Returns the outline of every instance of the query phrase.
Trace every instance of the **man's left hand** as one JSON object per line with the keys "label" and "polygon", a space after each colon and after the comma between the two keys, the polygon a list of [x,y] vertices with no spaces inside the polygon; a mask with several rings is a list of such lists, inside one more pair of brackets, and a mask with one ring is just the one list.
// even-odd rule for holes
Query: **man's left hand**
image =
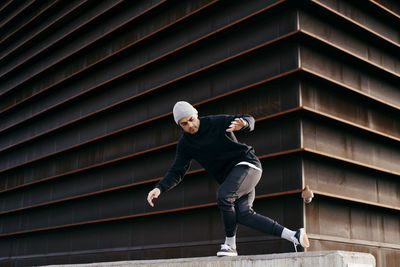
{"label": "man's left hand", "polygon": [[233,121],[231,121],[231,123],[228,129],[226,129],[226,132],[231,132],[240,130],[245,127],[247,126],[247,122],[241,118],[235,118],[235,120]]}

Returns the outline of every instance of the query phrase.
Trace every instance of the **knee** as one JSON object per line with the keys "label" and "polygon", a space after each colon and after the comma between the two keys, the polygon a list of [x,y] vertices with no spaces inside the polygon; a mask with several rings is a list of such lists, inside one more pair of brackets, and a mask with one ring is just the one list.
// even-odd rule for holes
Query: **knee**
{"label": "knee", "polygon": [[249,219],[249,215],[251,215],[255,213],[251,206],[241,204],[243,205],[239,205],[235,208],[237,208],[237,214],[236,212],[238,222],[243,223],[245,223],[247,219],[248,217]]}
{"label": "knee", "polygon": [[220,188],[220,189],[217,190],[217,197],[216,195],[217,200],[217,204],[220,206],[230,206],[230,207],[234,205],[234,201],[235,201],[234,197],[232,196],[224,190]]}

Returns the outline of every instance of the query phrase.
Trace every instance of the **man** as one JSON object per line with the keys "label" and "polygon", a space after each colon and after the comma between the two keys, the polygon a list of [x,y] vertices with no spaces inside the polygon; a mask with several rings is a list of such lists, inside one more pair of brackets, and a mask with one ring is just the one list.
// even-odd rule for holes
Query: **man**
{"label": "man", "polygon": [[252,206],[255,196],[255,187],[261,178],[262,166],[252,147],[242,143],[238,142],[233,132],[238,131],[250,132],[254,129],[255,119],[249,115],[220,115],[203,117],[199,118],[197,110],[190,104],[181,100],[174,105],[173,112],[175,121],[184,131],[178,142],[175,161],[164,177],[148,195],[147,199],[150,205],[154,208],[153,199],[171,189],[181,182],[193,159],[199,162],[220,185],[217,192],[217,202],[222,215],[226,236],[225,243],[221,245],[221,249],[216,256],[237,256],[236,247],[236,240],[237,222],[268,234],[278,236],[293,242],[296,250],[296,246],[309,247],[309,241],[303,228],[293,232],[267,217],[257,214],[253,211]]}

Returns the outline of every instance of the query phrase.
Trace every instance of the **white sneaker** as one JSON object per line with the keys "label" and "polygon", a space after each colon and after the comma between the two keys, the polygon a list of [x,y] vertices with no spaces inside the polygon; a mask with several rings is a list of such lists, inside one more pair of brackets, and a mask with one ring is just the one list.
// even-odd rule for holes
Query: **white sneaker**
{"label": "white sneaker", "polygon": [[300,245],[304,248],[308,248],[310,246],[309,241],[309,240],[305,231],[304,228],[301,228],[297,230],[295,234],[292,238],[292,241],[294,245],[296,253],[297,251],[297,245],[301,244]]}
{"label": "white sneaker", "polygon": [[236,249],[235,249],[230,246],[226,244],[222,244],[221,247],[220,251],[217,252],[217,256],[236,256],[238,255]]}

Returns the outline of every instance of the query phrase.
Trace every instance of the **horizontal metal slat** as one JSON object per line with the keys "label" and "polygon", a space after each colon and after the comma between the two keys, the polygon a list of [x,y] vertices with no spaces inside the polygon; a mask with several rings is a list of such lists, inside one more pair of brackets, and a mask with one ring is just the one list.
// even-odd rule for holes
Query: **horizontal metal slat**
{"label": "horizontal metal slat", "polygon": [[[96,196],[108,193],[116,193],[117,191],[134,188],[136,187],[155,183],[162,179],[162,177],[154,178],[149,177],[147,178],[139,178],[139,181],[127,183],[122,185],[114,186],[104,189],[92,191],[87,193],[83,193],[53,200],[39,203],[18,208],[10,209],[1,211],[0,215],[2,215],[38,208],[50,206],[56,204],[77,200],[81,201],[88,197]],[[271,169],[275,168],[283,163],[285,166],[292,164],[290,156],[297,155],[303,150],[298,149],[290,150],[258,156],[263,165],[264,173],[268,173],[265,175],[270,175]],[[268,194],[279,192],[279,190],[286,191],[292,186],[288,181],[289,178],[294,177],[293,172],[278,172],[273,181],[265,178],[259,183],[258,187],[266,187],[262,190],[268,190]],[[194,167],[193,167],[187,172],[184,180],[186,181],[189,177],[196,175],[206,175],[206,171],[199,165]],[[11,198],[4,196],[3,200],[21,203],[22,201],[14,196]],[[282,157],[286,157],[284,162],[276,161]],[[21,198],[29,197],[22,192],[21,192]],[[174,153],[170,153],[171,159],[174,157]],[[165,166],[164,174],[165,173],[169,166]],[[279,180],[279,186],[274,181]],[[280,177],[279,175],[283,176],[283,173],[287,175],[284,177]],[[1,206],[8,206],[5,202]],[[283,185],[283,188],[278,187]],[[195,163],[191,166],[197,165]],[[284,181],[283,184],[280,180]],[[295,167],[293,171],[296,171]],[[66,189],[68,187],[64,185]]]}
{"label": "horizontal metal slat", "polygon": [[[108,114],[115,111],[117,109],[128,104],[134,104],[134,101],[139,101],[143,97],[147,95],[147,92],[142,93],[144,94],[138,94],[115,103],[111,105],[101,109],[79,117],[79,118],[60,125],[54,128],[49,130],[33,136],[29,138],[13,144],[14,145],[4,147],[0,149],[0,153],[14,149],[15,149],[21,145],[28,144],[34,141],[49,135],[55,132],[80,123],[87,120],[92,120],[98,116]],[[266,83],[268,83],[292,74],[296,72],[295,70],[280,74],[252,84],[236,89],[232,89],[230,93],[224,94],[219,96],[217,95],[215,99],[241,91],[249,89],[260,85]],[[58,115],[56,120],[60,120],[60,116]],[[152,88],[148,93],[153,93]],[[157,88],[162,88],[163,84],[161,86]]]}
{"label": "horizontal metal slat", "polygon": [[[345,124],[350,126],[354,128],[361,129],[368,132],[373,132],[371,133],[378,134],[374,132],[369,130],[368,128],[363,127],[359,127],[356,125],[350,123],[344,122],[341,120],[335,117],[330,116],[326,114],[321,113],[317,111],[315,111],[311,109],[306,108],[302,108],[302,110],[305,110],[312,113],[312,114],[316,114],[320,115],[322,114],[325,118],[342,123],[346,123]],[[206,103],[208,102],[203,102]],[[196,105],[198,105],[197,103]],[[167,114],[166,116],[168,116]]]}
{"label": "horizontal metal slat", "polygon": [[311,76],[305,77],[301,80],[301,94],[302,106],[306,109],[319,114],[322,116],[346,123],[372,133],[383,136],[389,140],[396,141],[400,138],[400,131],[399,122],[395,119],[400,115],[400,111],[376,102],[372,99],[367,98],[352,91],[323,80]]}
{"label": "horizontal metal slat", "polygon": [[[34,93],[29,97],[22,100],[15,104],[8,107],[4,109],[0,112],[0,116],[4,116],[4,112],[5,113],[20,105],[32,100],[37,97],[48,91],[68,82],[72,79],[82,75],[86,72],[91,70],[99,66],[99,64],[103,64],[129,49],[144,42],[162,32],[172,26],[188,18],[191,14],[195,14],[203,9],[208,6],[205,6],[189,14],[147,35],[140,38],[134,42],[112,53],[107,56],[92,63],[76,72],[71,74],[39,91]],[[63,101],[47,108],[42,112],[42,111],[35,114],[2,130],[8,130],[8,129],[18,125],[21,123],[41,115],[45,112],[50,110],[50,109],[58,106],[58,104],[63,104],[65,102]],[[153,9],[157,8],[159,5],[152,7],[136,16],[135,16],[126,23],[115,29],[118,30],[123,26],[127,25],[132,22],[146,14]],[[95,40],[89,44],[78,50],[76,52],[83,50],[99,41],[113,33],[115,30],[106,33],[99,38]],[[57,64],[69,58],[72,54],[57,62],[54,64]],[[72,97],[65,100],[68,101],[75,97]],[[16,88],[24,83],[21,83],[15,87]],[[89,89],[84,92],[91,91]]]}
{"label": "horizontal metal slat", "polygon": [[345,243],[351,245],[358,244],[356,245],[361,245],[362,247],[369,246],[376,247],[373,249],[383,248],[396,249],[400,249],[399,245],[395,243],[391,243],[381,242],[362,240],[356,240],[347,238],[343,238],[326,235],[307,233],[309,239],[314,240],[329,241],[337,243]]}
{"label": "horizontal metal slat", "polygon": [[[231,23],[196,39],[162,55],[142,64],[123,74],[118,76],[117,78],[123,78],[123,76],[142,69],[149,66],[149,64],[154,64],[158,61],[163,60],[167,57],[173,55],[182,50],[197,44],[199,42],[210,38],[217,34],[219,34],[261,13],[266,11],[275,6],[274,4],[263,9]],[[154,32],[139,39],[135,42],[121,49],[116,51],[103,59],[90,65],[76,73],[70,76],[68,76],[43,90],[38,92],[30,97],[26,101],[40,95],[50,89],[56,86],[60,86],[63,82],[68,82],[70,78],[74,78],[77,75],[81,75],[90,70],[98,64],[103,63],[112,58],[142,42],[169,28],[169,27],[182,20],[179,20],[168,25]],[[102,86],[107,86],[108,83],[112,82],[116,79],[110,79],[105,81],[99,85],[93,86],[79,94],[62,101],[28,117],[23,120],[6,127],[1,130],[1,132],[6,131],[26,122],[39,117],[50,111],[78,98],[85,96],[86,94],[98,89]],[[19,102],[18,104],[10,107],[0,113],[0,117],[5,112],[20,104]],[[181,19],[185,19],[191,16],[186,16]],[[280,0],[276,5],[282,2]]]}
{"label": "horizontal metal slat", "polygon": [[[47,112],[54,108],[58,108],[63,105],[69,103],[69,101],[75,101],[79,98],[85,97],[85,93],[87,97],[87,93],[92,93],[90,89],[94,89],[98,88],[97,86],[93,86],[86,90],[80,94],[68,98],[64,101],[61,101],[52,106],[48,107],[40,112],[33,115],[23,120],[13,124],[9,126],[2,130],[6,131],[14,127],[16,127],[20,125],[20,124],[39,117],[44,115]],[[140,39],[139,42],[143,40],[148,38],[150,36],[145,36],[144,39]],[[68,80],[68,76],[65,81],[65,79],[61,81],[61,83]],[[41,92],[37,92],[39,93],[34,96],[38,96]],[[101,83],[103,84],[103,86],[108,84],[106,83]],[[60,82],[55,84],[60,85]],[[153,35],[155,33],[153,33],[149,35]],[[81,71],[79,74],[83,74]],[[115,52],[118,54],[119,51]],[[172,23],[173,25],[176,21]],[[146,66],[146,64],[143,65]]]}
{"label": "horizontal metal slat", "polygon": [[[84,226],[54,231],[45,231],[29,235],[17,236],[10,241],[24,244],[14,256],[28,256],[51,253],[79,253],[97,250],[99,252],[106,250],[135,249],[139,250],[153,246],[175,246],[180,243],[191,242],[219,240],[223,238],[222,227],[219,211],[213,206],[190,210],[173,213],[167,213],[156,216],[146,216],[138,218]],[[301,223],[301,202],[295,201],[296,194],[277,197],[260,199],[256,201],[258,206],[257,211],[267,214],[282,223],[291,227],[299,227]],[[239,232],[238,241],[249,242],[253,240],[258,241],[262,240],[261,234],[268,240],[277,240],[273,237],[242,227]],[[40,247],[29,245],[40,240],[43,245],[56,240],[62,236],[64,242],[58,242],[44,249]],[[9,256],[10,246],[0,241],[1,256]],[[297,220],[291,220],[280,213],[280,209],[285,209],[296,215]],[[146,239],[142,239],[142,234],[150,229],[152,234]],[[288,250],[294,250],[291,243],[284,241]],[[203,229],[203,231],[193,232],[193,226],[197,229]],[[168,232],[168,235],[159,236],[162,231]],[[182,231],[189,234],[181,235]],[[9,238],[1,238],[6,241]]]}
{"label": "horizontal metal slat", "polygon": [[[59,178],[89,170],[100,167],[130,158],[142,155],[145,153],[151,152],[157,150],[172,147],[177,143],[172,143],[165,146],[154,148],[156,150],[151,150],[140,152],[120,158],[115,158],[117,159],[107,162],[105,162],[94,165],[89,166],[89,167],[68,172],[46,178],[41,179],[17,186],[0,191],[1,192],[7,192],[18,189],[23,187],[28,186],[47,181]],[[273,114],[267,118],[274,118],[278,116],[284,115],[294,112],[292,111],[297,111],[301,110],[313,113],[320,115],[320,113],[308,108],[301,107],[296,109],[283,112],[278,114]],[[342,158],[335,157],[331,155],[327,154],[322,154],[319,152],[306,148],[306,151],[319,155],[348,163],[359,165],[355,162],[351,162]],[[372,170],[392,174],[386,170],[382,169],[377,169],[370,165],[364,165],[362,166]],[[328,116],[325,118],[332,120],[342,123],[342,121],[336,119]],[[348,125],[351,127],[359,128],[357,125]],[[370,129],[365,129],[361,128],[362,129],[368,131]]]}
{"label": "horizontal metal slat", "polygon": [[2,4],[0,10],[0,15],[1,13],[2,12],[10,6],[12,2],[14,2],[13,0],[9,0],[6,2],[2,2]]}
{"label": "horizontal metal slat", "polygon": [[[274,45],[278,41],[285,40],[289,36],[293,36],[297,32],[282,37],[277,40],[271,41],[258,46],[239,53],[219,61],[203,67],[192,72],[184,75],[152,88],[138,94],[134,97],[140,97],[144,95],[152,92],[164,87],[170,86],[185,79],[192,78],[202,72],[206,71],[210,71],[210,69],[214,68],[223,64],[226,64],[231,61],[240,58],[261,48],[264,48],[270,45]],[[4,172],[22,165],[16,165],[13,167],[4,169],[0,172]],[[119,132],[121,130],[117,130],[115,133]],[[111,134],[107,134],[108,137]],[[93,139],[97,140],[98,138]]]}
{"label": "horizontal metal slat", "polygon": [[350,57],[352,57],[360,62],[360,64],[368,65],[369,69],[373,69],[377,71],[385,74],[389,74],[392,78],[399,79],[400,77],[400,71],[399,73],[395,71],[388,69],[383,66],[372,61],[368,60],[363,57],[362,57],[357,54],[346,49],[345,48],[328,41],[306,30],[301,29],[301,32],[316,41],[333,49],[334,49],[340,53],[343,53]]}
{"label": "horizontal metal slat", "polygon": [[323,235],[329,235],[333,237],[346,239],[365,240],[367,245],[368,241],[392,244],[396,243],[399,237],[398,233],[399,229],[398,218],[399,220],[399,212],[396,210],[390,210],[366,204],[328,197],[320,195],[318,198],[314,199],[312,203],[306,207],[307,224],[308,234]]}
{"label": "horizontal metal slat", "polygon": [[389,51],[384,47],[377,45],[377,43],[371,41],[371,37],[367,34],[363,33],[356,34],[350,29],[341,25],[336,25],[324,20],[324,17],[314,14],[309,11],[301,11],[299,14],[299,26],[302,31],[311,37],[319,40],[346,52],[360,59],[386,71],[398,76],[400,73],[400,68],[399,66],[400,58],[395,51]]}
{"label": "horizontal metal slat", "polygon": [[386,174],[350,164],[345,162],[341,162],[335,159],[327,158],[306,152],[302,154],[303,178],[303,183],[309,186],[312,191],[321,195],[336,197],[340,199],[345,199],[366,204],[373,206],[396,210],[399,210],[400,204],[400,200],[396,196],[396,191],[399,187],[400,183],[395,175]]}
{"label": "horizontal metal slat", "polygon": [[[3,257],[0,260],[5,259],[5,264],[9,260],[25,266],[35,266],[47,264],[50,262],[55,263],[66,263],[59,258],[67,257],[69,263],[79,264],[87,262],[86,258],[87,254],[93,255],[106,260],[112,258],[118,261],[127,260],[132,260],[129,255],[135,255],[135,258],[142,260],[151,259],[148,255],[159,255],[164,258],[181,257],[190,256],[197,252],[201,251],[201,256],[207,257],[215,254],[216,250],[224,241],[222,238],[216,240],[159,244],[140,246],[84,250],[69,252],[60,252],[41,254],[32,254],[24,256],[13,256],[9,258]],[[288,246],[286,241],[276,237],[266,236],[254,237],[237,237],[238,251],[243,255],[255,255],[277,253],[279,252],[275,249]],[[291,253],[292,246],[286,250]]]}
{"label": "horizontal metal slat", "polygon": [[5,36],[2,36],[0,39],[0,43],[3,44],[5,43],[16,34],[21,31],[30,24],[39,18],[43,15],[50,10],[55,7],[60,3],[59,0],[54,0],[56,1],[51,1],[38,12],[35,14],[24,23]]}
{"label": "horizontal metal slat", "polygon": [[[163,4],[167,2],[163,1],[147,9],[139,14],[134,16],[127,21],[110,30],[103,34],[99,37],[87,43],[75,50],[52,63],[47,65],[42,69],[23,80],[14,85],[5,91],[0,94],[0,98],[1,97],[24,86],[28,82],[32,79],[38,76],[69,59],[73,55],[86,49],[96,44],[97,42],[114,33],[114,32],[131,23],[154,9],[159,8]],[[113,9],[118,8],[123,2],[121,1],[116,4],[103,12],[99,14],[86,23],[88,24],[100,18],[109,12],[113,12]],[[65,35],[59,39],[55,42],[49,45],[39,52],[38,54],[60,41],[68,37],[68,34],[78,31],[83,27],[88,27],[84,24]],[[7,108],[2,110],[0,114],[7,111],[17,105],[26,101],[25,99]],[[47,88],[37,92],[27,98],[29,99],[33,97],[38,94],[42,93]],[[62,81],[66,80],[70,77],[68,76],[62,79]],[[57,81],[56,85],[57,84],[61,81]],[[53,84],[48,87],[54,86]],[[72,77],[73,75],[69,75]]]}
{"label": "horizontal metal slat", "polygon": [[390,210],[395,210],[400,211],[400,207],[392,205],[383,204],[358,198],[350,197],[323,191],[312,189],[313,193],[317,196],[319,195],[336,199],[346,200],[347,201],[359,203],[371,206],[378,207]]}
{"label": "horizontal metal slat", "polygon": [[[163,210],[130,215],[113,218],[109,218],[97,220],[93,220],[84,222],[67,224],[65,225],[61,225],[37,229],[27,230],[10,233],[4,233],[0,234],[0,237],[4,237],[13,236],[30,233],[36,233],[38,232],[54,230],[80,226],[89,225],[108,222],[112,222],[129,219],[138,218],[142,217],[162,214],[179,212],[196,209],[199,209],[208,207],[217,206],[217,202],[212,202],[214,203],[209,203],[198,205],[179,208],[172,209],[168,210]],[[298,194],[301,192],[301,188],[297,190],[293,190],[285,192],[274,193],[272,194],[267,194],[255,197],[255,199],[263,199],[267,198],[285,196],[289,195]]]}
{"label": "horizontal metal slat", "polygon": [[385,101],[380,98],[370,94],[369,92],[364,92],[358,88],[348,85],[343,82],[328,76],[325,74],[320,73],[310,68],[309,68],[302,66],[301,71],[303,73],[307,75],[308,76],[322,80],[343,88],[345,88],[350,91],[356,94],[369,100],[373,101],[377,104],[384,106],[389,107],[395,110],[396,112],[400,110],[400,105],[398,106],[389,102]]}
{"label": "horizontal metal slat", "polygon": [[350,164],[356,167],[360,167],[374,171],[386,174],[400,176],[400,172],[397,172],[382,168],[377,167],[370,164],[367,164],[363,163],[343,157],[338,156],[331,154],[308,148],[304,148],[304,151],[312,154],[320,156],[325,158],[330,159],[336,160],[345,163]]}
{"label": "horizontal metal slat", "polygon": [[[46,33],[51,27],[53,27],[59,23],[62,23],[63,19],[78,11],[80,7],[81,7],[88,3],[88,0],[86,0],[78,3],[78,5],[73,7],[61,16],[51,23],[42,29],[31,36],[26,40],[20,44],[15,47],[10,51],[6,54],[1,56],[0,58],[0,62],[9,57],[18,51],[35,41],[35,39]],[[3,93],[1,92],[0,92],[1,95]]]}
{"label": "horizontal metal slat", "polygon": [[[20,183],[28,183],[28,185],[33,178],[35,180],[45,178],[46,173],[52,174],[52,178],[57,173],[56,177],[61,177],[62,175],[71,174],[78,170],[83,171],[92,168],[103,166],[102,164],[111,163],[121,160],[125,159],[125,156],[128,158],[131,156],[139,155],[144,152],[137,151],[139,152],[132,154],[128,154],[121,157],[114,156],[108,160],[106,160],[103,155],[102,158],[94,159],[97,163],[95,165],[95,162],[84,164],[79,168],[74,164],[70,166],[71,167],[66,166],[59,170],[55,172],[53,171],[49,172],[45,171],[43,174],[43,170],[50,166],[50,170],[54,170],[52,166],[58,162],[57,158],[48,160],[50,161],[40,163],[37,167],[32,166],[32,171],[27,171],[23,169],[17,169],[15,174],[8,175],[3,176],[2,185],[8,187],[12,187],[16,186]],[[71,150],[69,154],[63,156],[71,159],[67,162],[71,161],[74,162],[77,160],[76,154],[78,151]],[[132,135],[128,131],[123,139],[119,137],[118,140],[119,143],[124,142],[129,139]],[[272,118],[282,115],[289,114],[294,110],[290,110],[268,116]],[[18,179],[12,182],[6,177],[20,177],[19,173],[23,174],[24,179],[20,180]],[[108,147],[115,147],[116,143],[112,141],[104,144]],[[92,149],[88,150],[88,148],[83,148],[79,151],[85,152],[82,154],[86,155],[86,150],[90,155]],[[168,121],[164,120],[162,125],[167,124],[173,126],[168,119]],[[159,125],[161,121],[154,121],[153,122]],[[99,146],[95,145],[93,148],[97,150]],[[163,148],[160,147],[157,146],[151,149]],[[145,149],[146,153],[153,150],[146,150]],[[59,163],[65,162],[65,159]],[[124,154],[127,153],[123,149]],[[169,145],[174,145],[174,142]],[[176,129],[177,131],[180,129]]]}
{"label": "horizontal metal slat", "polygon": [[360,125],[361,124],[354,123],[348,120],[340,118],[340,117],[332,115],[328,113],[324,112],[311,108],[307,107],[303,107],[303,110],[327,119],[327,120],[331,120],[333,121],[342,123],[344,125],[348,126],[365,131],[366,132],[371,133],[377,136],[378,137],[383,137],[394,144],[399,143],[400,145],[400,138],[392,135],[390,135],[380,131],[374,130],[369,127]]}
{"label": "horizontal metal slat", "polygon": [[[10,188],[6,188],[0,191],[0,193],[6,192],[27,186],[46,181],[58,178],[88,170],[121,161],[135,157],[140,156],[144,154],[158,150],[175,146],[178,142],[173,142],[148,149],[129,154],[121,157],[117,157],[110,160],[104,161],[94,164],[89,165],[85,167],[67,171],[59,174],[44,178],[35,178],[39,180],[36,180],[28,182],[23,182],[23,184],[15,185]],[[274,119],[278,118],[282,116],[286,116],[296,112],[301,109],[295,107],[294,109],[283,111],[279,113],[263,117],[256,120],[258,122],[262,121],[266,121],[270,119]]]}
{"label": "horizontal metal slat", "polygon": [[387,139],[378,136],[365,134],[357,129],[350,128],[347,124],[343,125],[335,123],[329,124],[323,121],[312,118],[302,117],[303,143],[304,148],[319,152],[322,154],[327,154],[341,159],[345,159],[361,166],[367,166],[370,168],[379,170],[397,175],[400,175],[400,169],[397,163],[400,158],[400,154],[398,150],[400,146],[400,142],[387,142]]}
{"label": "horizontal metal slat", "polygon": [[35,185],[39,183],[45,182],[67,176],[90,170],[110,164],[120,161],[143,155],[143,154],[150,153],[157,150],[161,150],[165,148],[169,148],[175,146],[176,146],[177,142],[172,143],[161,146],[159,146],[149,150],[142,151],[135,153],[129,155],[105,162],[103,162],[83,168],[78,169],[47,177],[21,184],[14,186],[10,188],[3,189],[0,193],[7,192],[14,190],[20,189],[27,186]]}
{"label": "horizontal metal slat", "polygon": [[339,18],[343,19],[360,28],[361,29],[366,31],[376,36],[390,44],[398,49],[399,47],[400,49],[400,44],[389,38],[388,37],[381,34],[375,30],[362,24],[354,19],[347,16],[339,12],[333,8],[328,5],[323,3],[318,0],[311,0],[311,1],[314,5],[319,7],[335,15]]}
{"label": "horizontal metal slat", "polygon": [[[360,65],[351,58],[344,57],[343,60],[338,60],[338,55],[330,54],[327,53],[328,50],[324,50],[319,47],[313,47],[309,44],[307,45],[301,45],[300,50],[301,64],[301,68],[306,71],[320,76],[327,80],[332,80],[332,82],[339,84],[343,84],[343,87],[352,88],[356,89],[362,94],[367,96],[372,99],[378,99],[380,102],[396,108],[400,107],[400,92],[397,88],[396,78],[372,71],[365,65]],[[357,77],[357,80],[356,80],[352,77]]]}
{"label": "horizontal metal slat", "polygon": [[396,13],[394,8],[392,9],[389,8],[383,4],[378,1],[373,0],[369,0],[365,2],[368,3],[371,7],[372,5],[372,9],[376,10],[376,8],[377,8],[383,11],[387,14],[391,16],[394,20],[395,22],[399,22],[400,20],[400,13]]}
{"label": "horizontal metal slat", "polygon": [[2,12],[6,12],[8,13],[0,17],[0,23],[4,24],[4,22],[7,23],[7,21],[11,19],[16,13],[18,13],[21,8],[20,4],[21,5],[27,4],[26,1],[22,2],[18,1],[14,1],[13,0],[6,2],[4,6],[0,9],[0,16]]}
{"label": "horizontal metal slat", "polygon": [[[33,54],[26,58],[21,62],[19,62],[12,66],[12,68],[5,71],[0,74],[0,81],[4,80],[13,73],[37,57],[41,55],[55,45],[56,45],[63,41],[72,35],[75,34],[86,27],[92,23],[97,22],[95,21],[106,14],[106,13],[114,8],[124,2],[121,0],[102,12],[89,19],[85,22],[74,28],[55,40],[48,44],[44,47],[40,49]],[[0,93],[0,97],[3,96],[14,88],[9,88],[4,90]]]}
{"label": "horizontal metal slat", "polygon": [[[147,193],[153,188],[147,185],[143,187],[133,187],[118,191],[117,194],[108,193],[97,196],[93,196],[79,199],[79,201],[73,200],[56,205],[46,206],[39,208],[27,210],[21,213],[6,214],[2,215],[2,234],[13,233],[17,231],[21,231],[39,229],[47,227],[55,227],[61,225],[67,225],[71,223],[84,223],[88,221],[116,218],[151,212],[158,212],[166,210],[177,209],[194,206],[200,206],[215,201],[215,193],[217,189],[216,183],[212,181],[203,172],[199,179],[189,178],[180,186],[170,194],[164,194],[157,199],[154,208],[150,208],[146,201]],[[265,176],[257,186],[257,198],[282,196],[290,193],[297,193],[301,192],[301,188],[297,188],[290,190],[286,190],[269,193],[262,182],[266,178]],[[200,192],[199,188],[207,189]],[[300,185],[300,177],[298,179]]]}
{"label": "horizontal metal slat", "polygon": [[16,19],[27,10],[35,4],[35,0],[31,0],[28,2],[25,1],[23,6],[21,6],[19,10],[17,10],[8,18],[0,24],[0,33],[2,32],[4,27],[11,22]]}
{"label": "horizontal metal slat", "polygon": [[[216,240],[206,241],[187,242],[146,245],[142,245],[127,247],[96,249],[90,249],[75,251],[69,251],[39,254],[31,254],[23,256],[0,257],[2,263],[7,264],[10,262],[27,266],[39,266],[51,264],[61,264],[66,263],[65,258],[71,264],[86,263],[88,254],[95,257],[101,261],[109,261],[109,259],[113,259],[117,261],[130,260],[134,257],[141,260],[152,259],[148,255],[159,255],[159,257],[166,258],[190,257],[191,255],[195,255],[207,257],[215,254],[217,247],[225,241],[221,238]],[[265,236],[261,237],[237,237],[238,251],[243,255],[252,255],[280,253],[275,249],[285,247],[285,251],[291,252],[292,246],[287,249],[287,241],[281,239],[276,237],[270,237]],[[201,250],[201,254],[194,254],[199,252]]]}

